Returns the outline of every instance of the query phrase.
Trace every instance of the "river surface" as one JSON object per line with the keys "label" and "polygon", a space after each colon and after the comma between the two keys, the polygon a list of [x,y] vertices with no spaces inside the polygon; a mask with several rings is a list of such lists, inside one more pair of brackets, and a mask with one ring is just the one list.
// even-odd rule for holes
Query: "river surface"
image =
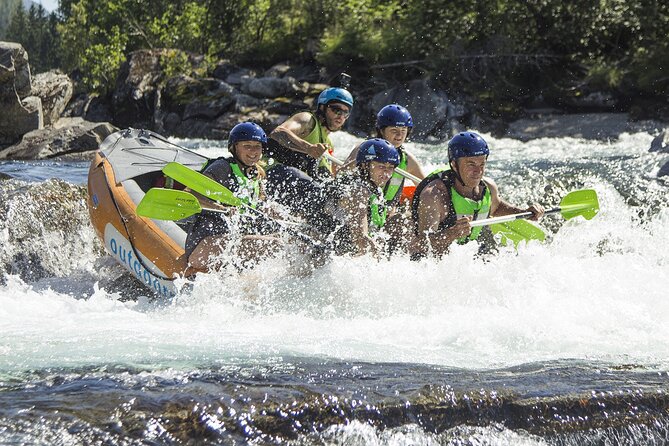
{"label": "river surface", "polygon": [[[590,187],[598,192],[601,210],[593,220],[547,216],[542,223],[549,241],[503,249],[491,259],[475,258],[475,244],[456,246],[444,260],[413,262],[403,257],[380,261],[370,257],[336,258],[307,277],[297,277],[282,259],[270,259],[251,271],[201,275],[172,301],[157,301],[103,251],[88,220],[86,201],[87,162],[0,162],[0,182],[0,444],[76,445],[279,444],[304,445],[638,445],[669,444],[669,181],[656,178],[668,155],[648,152],[653,135],[636,132],[607,142],[558,137],[525,142],[487,137],[492,149],[487,174],[497,181],[502,196],[519,205],[537,201],[552,207],[569,191]],[[446,158],[446,145],[408,144],[429,172]],[[180,140],[176,141],[212,157],[223,153],[224,142]],[[335,137],[342,158],[358,139],[344,133]]]}

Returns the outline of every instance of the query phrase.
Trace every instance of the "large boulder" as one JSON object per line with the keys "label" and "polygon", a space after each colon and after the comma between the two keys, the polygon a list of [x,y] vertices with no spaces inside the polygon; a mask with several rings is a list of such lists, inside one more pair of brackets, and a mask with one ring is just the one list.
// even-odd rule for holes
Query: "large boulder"
{"label": "large boulder", "polygon": [[449,101],[446,93],[433,87],[429,79],[415,80],[404,86],[399,86],[376,94],[372,99],[370,112],[374,114],[384,106],[392,103],[396,103],[405,106],[412,115],[414,126],[412,137],[425,138],[429,136],[435,136],[439,138],[447,138],[450,128],[450,120],[461,111]]}
{"label": "large boulder", "polygon": [[115,90],[112,96],[112,101],[114,112],[114,122],[121,127],[151,128],[153,123],[156,92],[164,76],[162,64],[162,58],[168,55],[168,50],[162,49],[155,50],[140,50],[130,53],[127,61],[122,65],[118,76]]}
{"label": "large boulder", "polygon": [[87,121],[96,122],[109,122],[113,120],[113,116],[110,103],[104,96],[100,96],[96,94],[83,93],[74,97],[68,104],[61,117],[80,117]]}
{"label": "large boulder", "polygon": [[17,43],[0,41],[0,100],[8,99],[17,97],[24,98],[30,95],[31,89],[31,77],[30,68],[28,62],[28,55],[22,45]]}
{"label": "large boulder", "polygon": [[0,148],[13,144],[19,141],[23,135],[31,131],[43,128],[42,104],[40,97],[29,96],[19,102],[12,101],[6,102],[0,101],[0,106],[3,110],[0,113]]}
{"label": "large boulder", "polygon": [[13,144],[20,140],[22,135],[30,131],[42,128],[43,124],[42,104],[40,98],[33,96],[29,96],[31,91],[31,78],[27,53],[20,44],[8,42],[0,42],[0,111],[0,148]]}
{"label": "large boulder", "polygon": [[[213,120],[230,109],[235,102],[235,89],[217,78],[202,78],[198,79],[183,75],[179,75],[169,79],[164,88],[159,91],[155,121],[157,131],[187,137],[202,137],[209,134],[207,121]],[[187,124],[181,126],[182,121]]]}
{"label": "large boulder", "polygon": [[669,153],[669,131],[665,130],[652,140],[651,145],[649,152],[664,152]]}
{"label": "large boulder", "polygon": [[262,77],[251,79],[247,82],[243,83],[242,91],[247,94],[259,98],[274,98],[288,96],[294,96],[302,90],[293,78],[288,77],[286,78]]}
{"label": "large boulder", "polygon": [[65,155],[78,154],[97,150],[100,143],[109,135],[119,129],[108,123],[94,123],[85,121],[80,118],[62,118],[51,127],[32,131],[24,135],[20,143],[0,151],[0,159],[44,159],[57,157]]}
{"label": "large boulder", "polygon": [[41,98],[43,114],[43,123],[46,127],[57,121],[63,113],[73,94],[73,82],[68,76],[56,70],[38,74],[33,77],[32,95]]}
{"label": "large boulder", "polygon": [[658,178],[661,177],[665,176],[669,176],[669,161],[667,161],[660,169],[657,174]]}

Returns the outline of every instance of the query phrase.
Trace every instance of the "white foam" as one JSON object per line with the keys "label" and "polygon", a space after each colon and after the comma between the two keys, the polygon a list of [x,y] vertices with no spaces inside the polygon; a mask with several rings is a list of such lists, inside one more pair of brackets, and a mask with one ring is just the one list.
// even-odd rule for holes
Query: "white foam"
{"label": "white foam", "polygon": [[[669,303],[665,287],[669,280],[669,254],[665,248],[669,235],[669,209],[664,201],[643,207],[633,206],[609,182],[586,177],[586,186],[597,189],[602,212],[590,222],[578,217],[562,225],[550,244],[533,243],[516,250],[506,249],[488,262],[473,259],[475,245],[455,246],[446,259],[411,262],[407,257],[381,261],[370,257],[338,258],[305,278],[295,277],[284,259],[271,259],[249,272],[199,275],[191,291],[164,305],[143,300],[122,303],[114,293],[82,284],[81,294],[56,291],[43,284],[33,288],[12,275],[0,289],[0,370],[116,363],[181,368],[203,363],[223,364],[242,359],[251,361],[293,355],[351,360],[426,363],[465,368],[501,367],[530,362],[573,358],[666,366],[669,353]],[[558,160],[568,148],[576,144],[575,153],[583,153],[585,141],[546,140],[531,147],[507,140],[493,141],[504,157],[512,150],[540,159],[540,150],[548,151],[546,157]],[[630,135],[615,145],[603,142],[597,152],[646,161],[645,136]],[[654,196],[662,186],[651,184],[644,193]]]}

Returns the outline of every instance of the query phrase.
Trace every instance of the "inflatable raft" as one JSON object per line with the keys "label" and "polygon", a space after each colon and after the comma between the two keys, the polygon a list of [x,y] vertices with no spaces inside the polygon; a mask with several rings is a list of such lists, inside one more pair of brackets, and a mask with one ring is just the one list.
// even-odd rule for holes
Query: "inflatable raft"
{"label": "inflatable raft", "polygon": [[184,251],[186,231],[175,222],[148,219],[137,215],[136,210],[138,204],[150,188],[161,185],[164,178],[161,170],[168,162],[177,162],[197,170],[201,168],[208,158],[174,144],[157,134],[146,130],[127,129],[108,136],[102,143],[90,167],[88,178],[88,203],[91,221],[107,252],[147,287],[159,295],[168,298],[176,294],[175,279],[194,274],[188,267]]}

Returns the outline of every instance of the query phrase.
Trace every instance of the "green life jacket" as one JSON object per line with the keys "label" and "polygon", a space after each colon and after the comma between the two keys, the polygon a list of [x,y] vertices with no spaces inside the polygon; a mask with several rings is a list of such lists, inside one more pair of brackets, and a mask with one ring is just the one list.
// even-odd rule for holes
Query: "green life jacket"
{"label": "green life jacket", "polygon": [[385,224],[387,216],[387,210],[385,206],[385,199],[383,200],[379,199],[380,194],[371,194],[369,201],[369,213],[371,224],[377,228],[377,229],[381,229]]}
{"label": "green life jacket", "polygon": [[[240,168],[238,164],[234,162],[230,162],[231,169],[237,181],[238,187],[236,191],[232,192],[245,203],[253,208],[256,208],[260,199],[260,180],[258,176],[254,179],[249,179]],[[239,210],[242,211],[243,207]]]}
{"label": "green life jacket", "polygon": [[[391,202],[397,195],[402,190],[404,182],[404,177],[396,171],[394,171],[392,176],[385,186],[384,193],[384,198],[387,202]],[[407,164],[407,157],[405,152],[400,148],[398,150],[400,154],[400,163],[398,166],[399,169],[406,170]]]}
{"label": "green life jacket", "polygon": [[[450,192],[450,199],[449,208],[446,217],[439,225],[439,230],[447,228],[455,224],[456,219],[463,216],[471,216],[473,221],[487,218],[490,212],[491,204],[491,193],[485,182],[481,182],[484,192],[482,199],[477,201],[466,198],[460,195],[454,188],[454,182],[457,181],[449,166],[445,166],[437,169],[429,174],[417,187],[412,202],[412,215],[414,222],[418,222],[418,210],[420,199],[420,194],[424,188],[434,180],[441,180]],[[470,240],[476,240],[481,233],[484,227],[474,227],[469,236],[458,239],[458,243],[465,243]]]}
{"label": "green life jacket", "polygon": [[[457,192],[453,186],[451,186],[450,191],[451,199],[457,218],[468,216],[472,217],[472,220],[478,220],[488,218],[491,206],[491,194],[489,189],[483,182],[484,192],[482,199],[477,201],[464,197]],[[464,243],[470,240],[476,240],[484,227],[479,226],[473,228],[469,236],[458,239],[458,243]]]}
{"label": "green life jacket", "polygon": [[[312,144],[326,144],[330,148],[334,147],[329,137],[330,136],[324,136],[323,127],[320,121],[317,116],[312,113],[310,113],[316,124],[310,133],[303,139],[308,142]],[[318,168],[325,168],[332,174],[332,163],[323,156],[319,159]]]}

